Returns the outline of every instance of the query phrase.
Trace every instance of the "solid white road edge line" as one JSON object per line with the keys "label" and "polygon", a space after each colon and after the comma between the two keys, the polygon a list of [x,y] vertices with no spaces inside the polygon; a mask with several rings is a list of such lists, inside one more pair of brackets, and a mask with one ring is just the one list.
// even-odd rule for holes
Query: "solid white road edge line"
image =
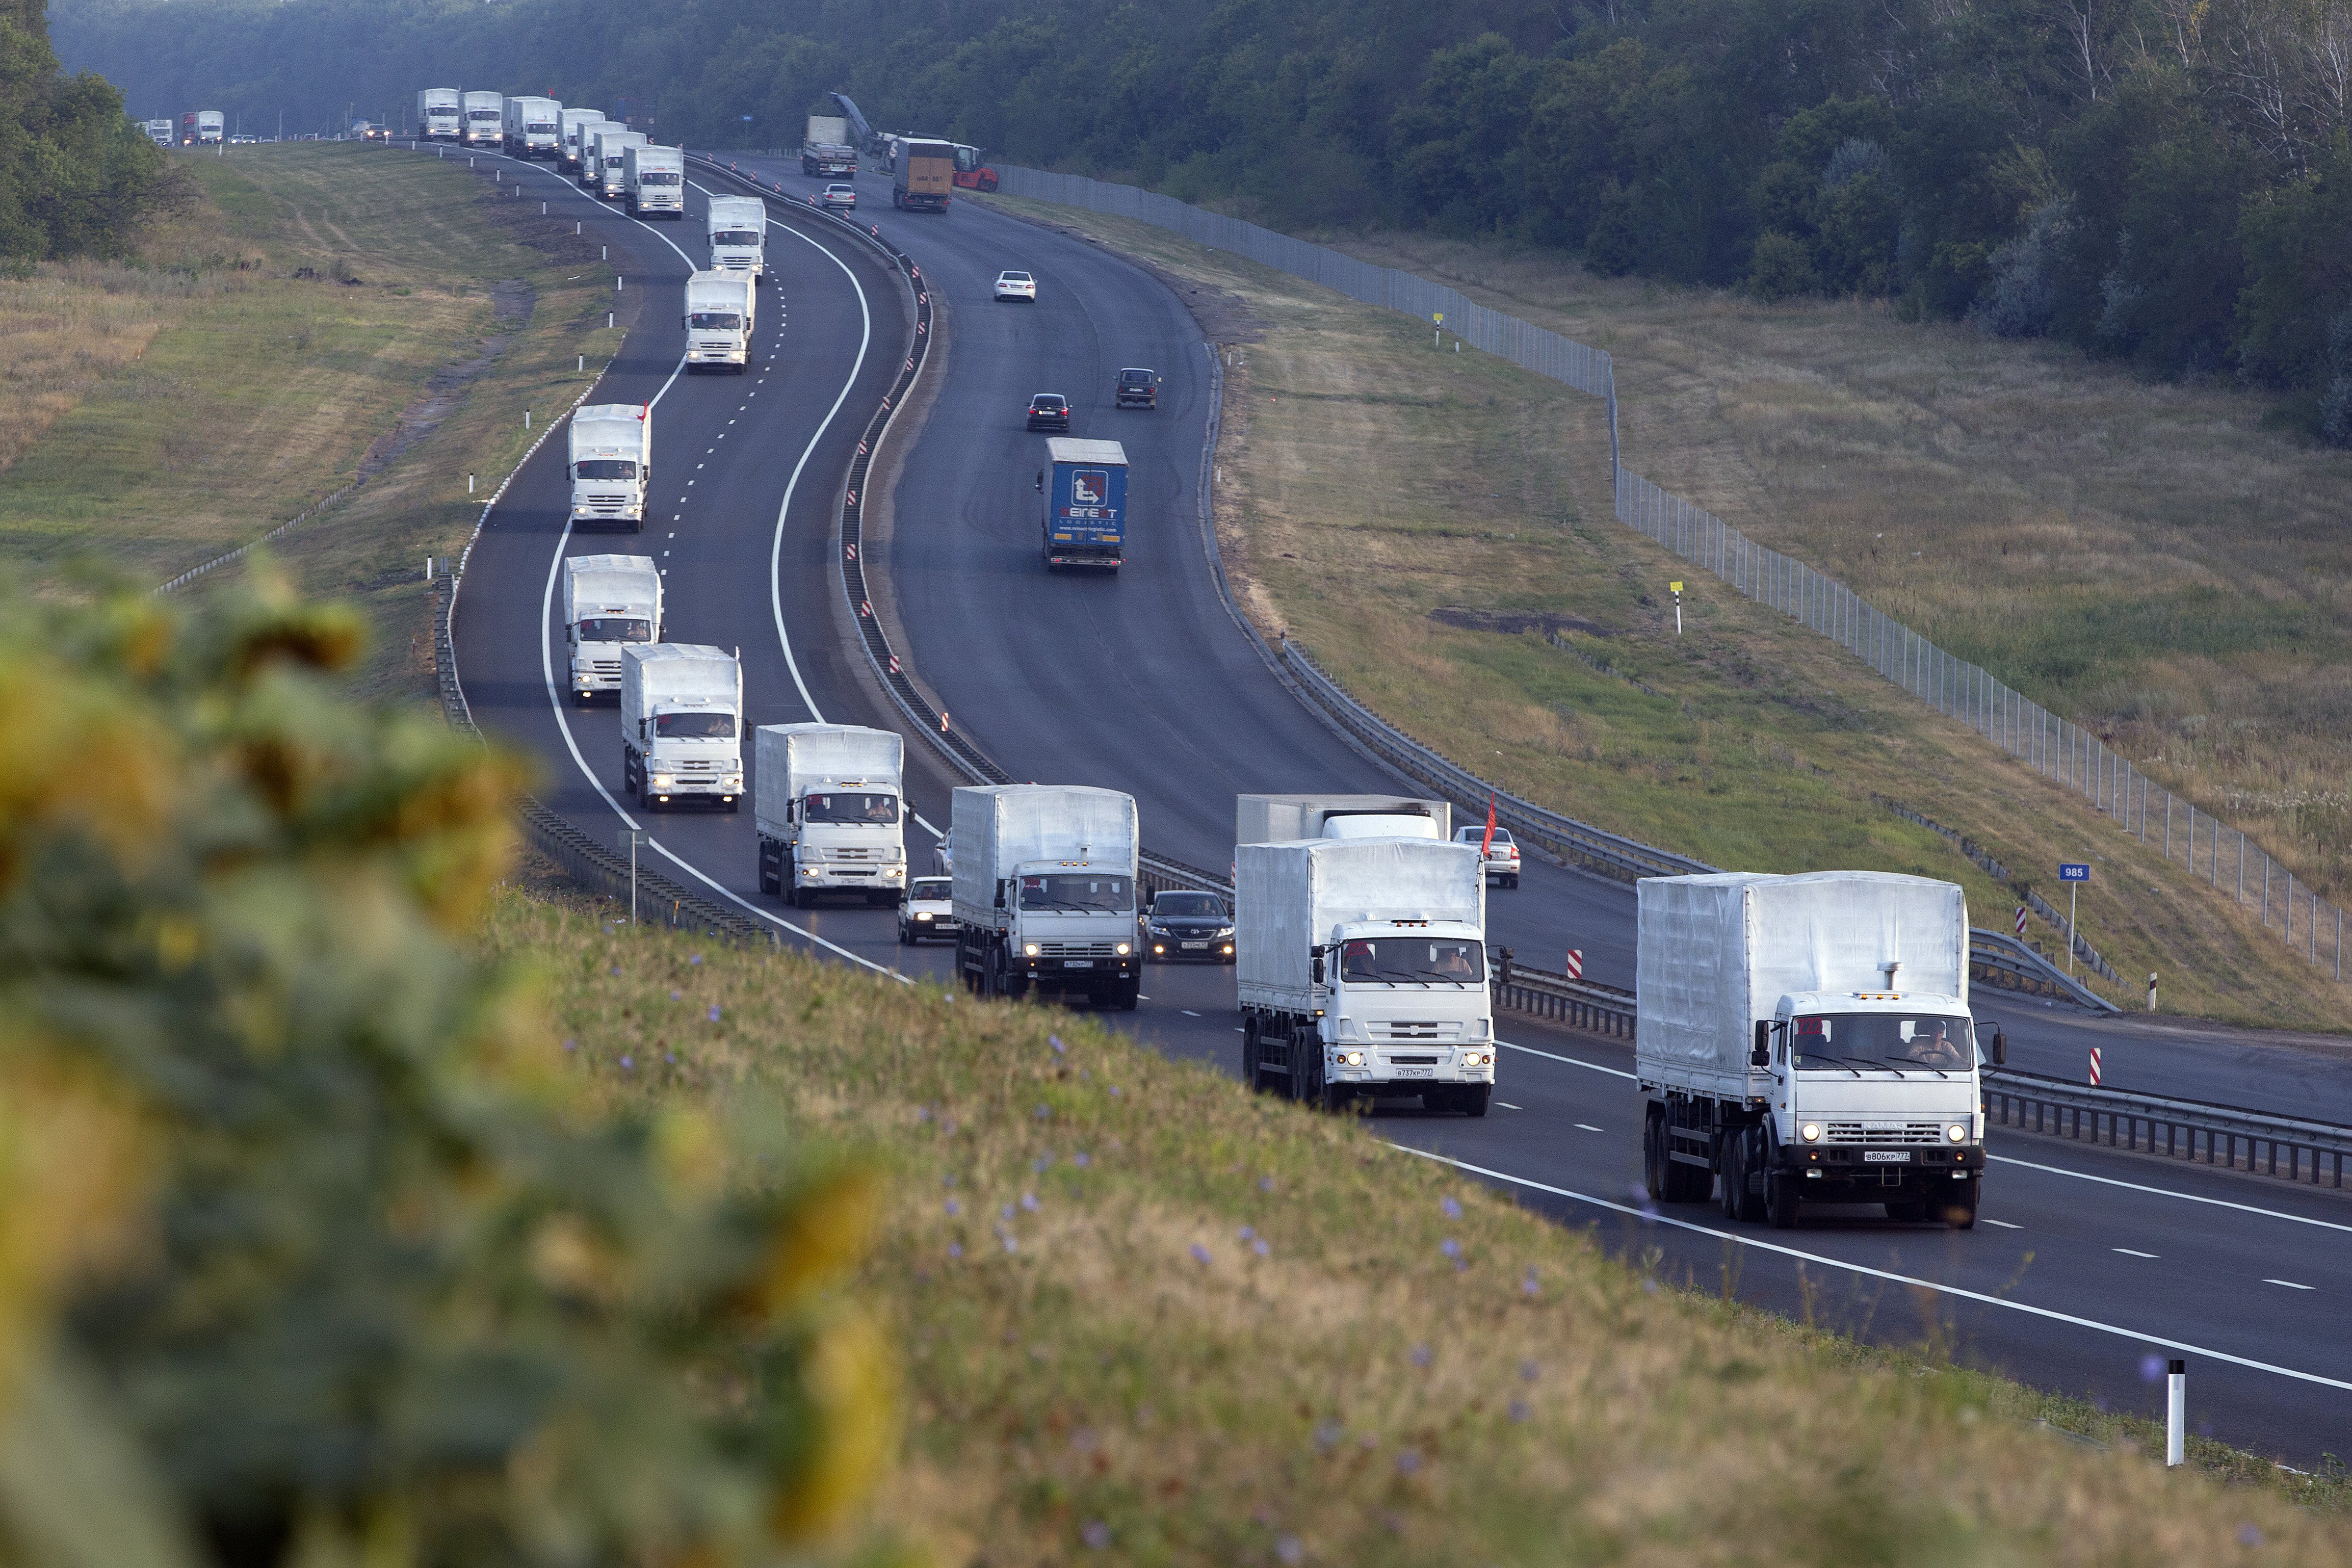
{"label": "solid white road edge line", "polygon": [[1500,1182],[1543,1192],[1658,1225],[1675,1227],[1805,1262],[1907,1286],[2238,1366],[2350,1393],[2352,1383],[2242,1356],[1955,1286],[1854,1263],[1655,1213],[1393,1142],[1390,1146],[1406,1153]]}

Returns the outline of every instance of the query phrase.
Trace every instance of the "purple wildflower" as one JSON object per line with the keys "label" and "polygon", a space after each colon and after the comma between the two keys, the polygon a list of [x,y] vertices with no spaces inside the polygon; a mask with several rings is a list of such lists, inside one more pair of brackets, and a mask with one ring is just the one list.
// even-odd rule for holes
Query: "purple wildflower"
{"label": "purple wildflower", "polygon": [[1407,1448],[1399,1452],[1396,1458],[1396,1468],[1399,1475],[1409,1476],[1415,1474],[1421,1467],[1423,1459],[1416,1449]]}
{"label": "purple wildflower", "polygon": [[620,1064],[625,1071],[634,1071],[634,1058],[629,1055],[623,1055]]}
{"label": "purple wildflower", "polygon": [[1205,1266],[1211,1262],[1211,1255],[1207,1248],[1201,1244],[1195,1243],[1191,1246],[1190,1254],[1196,1263]]}
{"label": "purple wildflower", "polygon": [[1020,1199],[1020,1206],[1024,1212],[1034,1213],[1040,1208],[1039,1200],[1034,1193],[1024,1193]]}
{"label": "purple wildflower", "polygon": [[1093,1550],[1100,1551],[1108,1547],[1112,1541],[1112,1532],[1106,1521],[1095,1520],[1086,1523],[1081,1531],[1081,1538],[1085,1545]]}
{"label": "purple wildflower", "polygon": [[1413,1344],[1409,1352],[1409,1358],[1414,1366],[1425,1369],[1432,1364],[1433,1358],[1433,1351],[1426,1342]]}
{"label": "purple wildflower", "polygon": [[1441,1242],[1440,1252],[1448,1258],[1459,1258],[1462,1249],[1460,1244],[1455,1238],[1449,1237]]}
{"label": "purple wildflower", "polygon": [[1526,1401],[1514,1399],[1508,1406],[1508,1418],[1515,1423],[1524,1423],[1531,1416],[1531,1408]]}
{"label": "purple wildflower", "polygon": [[950,1217],[959,1216],[962,1212],[960,1201],[951,1197],[945,1200],[944,1206],[945,1213]]}
{"label": "purple wildflower", "polygon": [[707,1020],[714,1024],[719,1022],[721,1017],[721,1009],[719,1005],[713,1004],[709,1008],[707,1014]]}
{"label": "purple wildflower", "polygon": [[1445,1217],[1452,1219],[1459,1219],[1463,1214],[1462,1206],[1457,1199],[1451,1195],[1446,1195],[1442,1199],[1441,1209]]}

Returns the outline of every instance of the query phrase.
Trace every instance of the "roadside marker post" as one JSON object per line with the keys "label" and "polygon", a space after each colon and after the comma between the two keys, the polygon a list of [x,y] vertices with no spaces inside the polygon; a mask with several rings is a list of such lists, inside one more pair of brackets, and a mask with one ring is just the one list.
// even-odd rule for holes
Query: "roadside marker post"
{"label": "roadside marker post", "polygon": [[2168,1364],[2167,1386],[2167,1467],[2179,1467],[2185,1461],[2185,1405],[2186,1363],[2184,1358],[2170,1358]]}
{"label": "roadside marker post", "polygon": [[1570,980],[1580,980],[1582,974],[1583,963],[1583,954],[1580,949],[1568,949],[1565,955],[1565,973]]}
{"label": "roadside marker post", "polygon": [[2147,1011],[2153,1013],[2156,1009],[2156,994],[2158,984],[2158,975],[2156,972],[2149,972],[2147,978]]}
{"label": "roadside marker post", "polygon": [[2021,937],[2025,934],[2027,922],[2028,909],[2026,905],[2021,903],[2016,909],[2014,921],[2014,930],[2016,934]]}
{"label": "roadside marker post", "polygon": [[2075,920],[2079,886],[2090,879],[2090,866],[2086,863],[2062,863],[2059,868],[2060,879],[2069,885],[2068,939],[2067,968],[2070,977],[2074,973],[2077,927]]}
{"label": "roadside marker post", "polygon": [[645,831],[637,829],[625,829],[617,836],[621,847],[627,849],[630,858],[630,921],[633,927],[637,921],[637,846],[649,841],[649,837]]}
{"label": "roadside marker post", "polygon": [[1677,637],[1683,634],[1682,600],[1684,584],[1682,581],[1676,580],[1670,583],[1670,588],[1674,596]]}
{"label": "roadside marker post", "polygon": [[1444,312],[1433,312],[1433,320],[1434,330],[1433,335],[1433,348],[1442,348],[1442,328],[1444,318]]}

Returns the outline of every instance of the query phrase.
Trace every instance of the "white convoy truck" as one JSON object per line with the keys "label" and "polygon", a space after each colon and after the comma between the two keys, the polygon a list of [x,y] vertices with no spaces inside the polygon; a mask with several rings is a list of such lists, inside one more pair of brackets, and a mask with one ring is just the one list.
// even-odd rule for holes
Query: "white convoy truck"
{"label": "white convoy truck", "polygon": [[708,203],[708,234],[710,270],[750,278],[755,285],[764,279],[764,237],[768,217],[764,201],[757,197],[712,196]]}
{"label": "white convoy truck", "polygon": [[1425,1110],[1486,1115],[1495,1079],[1495,1043],[1484,936],[1486,881],[1475,847],[1416,837],[1319,838],[1236,847],[1236,992],[1243,1017],[1242,1072],[1252,1087],[1284,1089],[1293,1100],[1331,1110],[1353,1099],[1419,1097]]}
{"label": "white convoy truck", "polygon": [[583,127],[601,122],[604,117],[601,110],[577,107],[564,107],[558,115],[558,161],[563,169],[576,173],[581,165],[581,132]]}
{"label": "white convoy truck", "polygon": [[904,838],[903,739],[898,732],[827,722],[762,726],[756,731],[753,784],[760,888],[768,894],[783,893],[794,907],[806,907],[823,891],[859,893],[868,903],[895,905],[907,884],[908,868]]}
{"label": "white convoy truck", "polygon": [[[1718,1186],[1727,1217],[1790,1227],[1802,1203],[1884,1204],[1890,1219],[1973,1226],[1985,1161],[1979,1055],[1968,1000],[1969,930],[1963,889],[1948,882],[1890,873],[1832,871],[1785,876],[1739,873],[1642,879],[1638,884],[1636,1073],[1643,1116],[1643,1153],[1646,1189],[1660,1202],[1705,1202]],[[2005,1059],[2005,1040],[1996,1029],[1989,1044],[1991,1063]]]}
{"label": "white convoy truck", "polygon": [[1388,837],[1447,838],[1451,807],[1446,801],[1386,795],[1244,795],[1236,796],[1236,845],[1284,842],[1310,838]]}
{"label": "white convoy truck", "polygon": [[142,123],[142,130],[151,142],[160,147],[168,148],[175,144],[174,124],[169,118],[148,119]]}
{"label": "white convoy truck", "polygon": [[618,133],[626,131],[625,124],[600,118],[583,124],[578,132],[580,160],[574,173],[583,188],[592,193],[601,192],[603,165],[599,150],[599,138],[606,132]]}
{"label": "white convoy truck", "polygon": [[662,639],[662,578],[652,560],[635,555],[601,554],[567,558],[563,584],[563,614],[569,656],[570,687],[575,702],[584,704],[602,693],[617,694],[621,687],[623,653],[626,645],[656,643]]}
{"label": "white convoy truck", "polygon": [[1085,994],[1097,1005],[1133,1010],[1139,999],[1140,969],[1137,947],[1136,887],[1139,845],[1137,809],[1131,796],[1097,787],[1014,785],[957,788],[952,802],[954,917],[958,923],[958,970],[969,990],[983,994],[1018,998],[1034,990]]}
{"label": "white convoy truck", "polygon": [[727,650],[709,646],[664,643],[624,646],[621,705],[625,788],[651,810],[698,803],[736,812],[743,791],[741,672],[739,659]]}
{"label": "white convoy truck", "polygon": [[507,97],[503,101],[503,147],[510,156],[526,159],[560,159],[562,103],[547,97]]}
{"label": "white convoy truck", "polygon": [[624,185],[626,207],[633,216],[680,219],[684,218],[684,167],[682,148],[646,143],[628,147],[624,155]]}
{"label": "white convoy truck", "polygon": [[572,483],[571,518],[574,528],[590,522],[618,523],[641,533],[645,526],[652,445],[649,405],[601,405],[582,406],[572,413],[569,432],[569,471]]}
{"label": "white convoy truck", "polygon": [[196,115],[196,140],[199,144],[218,144],[224,142],[226,120],[222,110],[199,110]]}
{"label": "white convoy truck", "polygon": [[605,200],[619,201],[626,193],[626,153],[629,149],[646,145],[646,134],[623,129],[600,132],[597,141],[599,162],[596,183],[592,186],[592,192]]}
{"label": "white convoy truck", "polygon": [[857,168],[857,150],[851,143],[847,118],[813,114],[807,117],[801,159],[804,175],[845,180],[854,178]]}
{"label": "white convoy truck", "polygon": [[501,144],[504,133],[504,100],[501,94],[492,91],[469,90],[462,94],[462,139],[466,146],[496,148]]}
{"label": "white convoy truck", "polygon": [[451,142],[462,140],[462,106],[460,89],[446,88],[419,89],[416,106],[417,134],[421,139]]}
{"label": "white convoy truck", "polygon": [[702,367],[728,367],[740,374],[748,368],[750,345],[755,328],[756,294],[753,283],[744,276],[715,271],[696,271],[689,276],[684,289],[684,325],[687,336],[687,363],[689,371]]}

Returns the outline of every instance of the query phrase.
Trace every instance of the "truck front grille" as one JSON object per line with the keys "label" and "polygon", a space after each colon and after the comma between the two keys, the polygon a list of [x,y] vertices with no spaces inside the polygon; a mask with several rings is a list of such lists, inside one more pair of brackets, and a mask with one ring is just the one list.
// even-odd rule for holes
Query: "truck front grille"
{"label": "truck front grille", "polygon": [[1372,1037],[1401,1041],[1435,1041],[1443,1037],[1451,1037],[1459,1026],[1444,1025],[1437,1021],[1392,1020],[1372,1026]]}
{"label": "truck front grille", "polygon": [[1829,1121],[1824,1123],[1826,1141],[1832,1143],[1854,1144],[1937,1144],[1945,1142],[1944,1123],[1933,1121],[1913,1121],[1895,1123],[1868,1123],[1854,1121]]}
{"label": "truck front grille", "polygon": [[1434,1056],[1403,1056],[1391,1054],[1384,1059],[1391,1065],[1413,1066],[1435,1066],[1441,1058]]}
{"label": "truck front grille", "polygon": [[1114,944],[1108,942],[1081,943],[1047,942],[1040,943],[1040,956],[1065,958],[1107,958],[1115,957]]}

